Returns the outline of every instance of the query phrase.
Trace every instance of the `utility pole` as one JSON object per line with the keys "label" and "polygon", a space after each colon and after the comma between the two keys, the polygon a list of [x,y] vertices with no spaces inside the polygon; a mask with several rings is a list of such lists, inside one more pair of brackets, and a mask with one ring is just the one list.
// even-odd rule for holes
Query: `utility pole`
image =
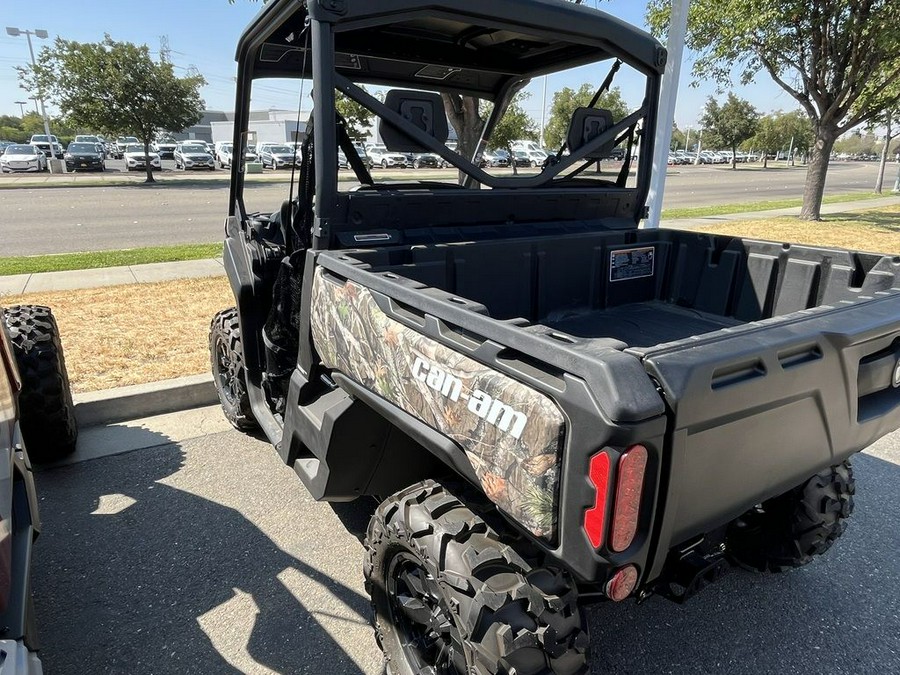
{"label": "utility pole", "polygon": [[14,101],[15,104],[20,106],[20,114],[23,119],[25,115],[25,110],[24,106],[27,105],[27,101]]}
{"label": "utility pole", "polygon": [[[7,27],[6,31],[9,36],[16,37],[25,34],[27,41],[32,64],[34,71],[37,69],[37,65],[34,53],[31,39],[31,35],[35,35],[39,39],[48,39],[48,32],[42,29],[28,30],[23,30],[13,27]],[[45,133],[49,144],[51,157],[48,161],[48,166],[59,166],[54,162],[50,162],[55,159],[55,149],[50,131],[49,120],[46,111],[43,94],[39,86],[37,94],[40,102],[40,108],[43,119]],[[61,172],[64,172],[64,165],[63,168]]]}
{"label": "utility pole", "polygon": [[702,151],[702,141],[703,129],[700,130],[697,151],[696,156],[694,161],[694,165],[699,165],[701,162],[700,154]]}
{"label": "utility pole", "polygon": [[170,63],[171,50],[168,35],[163,35],[158,39],[160,40],[159,59],[161,63]]}

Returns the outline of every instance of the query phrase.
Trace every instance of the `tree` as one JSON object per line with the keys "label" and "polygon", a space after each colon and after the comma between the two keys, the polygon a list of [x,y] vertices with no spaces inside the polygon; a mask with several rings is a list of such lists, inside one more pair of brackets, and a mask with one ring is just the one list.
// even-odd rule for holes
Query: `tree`
{"label": "tree", "polygon": [[767,168],[768,158],[769,153],[783,147],[784,143],[784,134],[782,126],[778,122],[777,116],[781,113],[773,113],[760,119],[756,132],[750,141],[754,148],[761,150],[763,157],[763,169]]}
{"label": "tree", "polygon": [[[553,99],[548,123],[544,131],[545,140],[549,148],[557,148],[561,147],[566,137],[574,111],[580,107],[587,107],[596,91],[596,86],[589,83],[583,83],[577,91],[566,86],[555,93]],[[622,98],[621,91],[618,87],[614,87],[601,96],[595,107],[611,110],[616,123],[629,114],[629,108]]]}
{"label": "tree", "polygon": [[[692,71],[698,80],[712,79],[724,86],[731,82],[736,68],[743,83],[751,82],[762,70],[799,103],[813,123],[815,139],[811,149],[801,219],[819,220],[829,160],[835,141],[845,132],[876,117],[900,99],[900,92],[890,90],[887,85],[900,79],[900,4],[895,0],[694,0],[689,13],[687,46],[698,54]],[[665,34],[671,12],[670,0],[649,0],[647,19],[655,33]]]}
{"label": "tree", "polygon": [[678,128],[677,124],[673,123],[673,127],[672,138],[670,146],[670,150],[678,150],[682,149],[686,150],[687,138],[685,132],[683,132]]}
{"label": "tree", "polygon": [[881,194],[883,191],[884,178],[888,161],[890,156],[890,147],[892,139],[896,130],[893,126],[893,122],[900,117],[900,105],[896,110],[889,110],[885,115],[884,121],[885,127],[885,139],[882,147],[878,174],[876,179],[875,192]]}
{"label": "tree", "polygon": [[115,41],[108,34],[101,43],[81,43],[57,38],[53,46],[41,49],[36,67],[19,68],[20,77],[28,89],[44,90],[70,124],[97,130],[113,135],[135,135],[144,145],[147,182],[154,182],[149,157],[149,145],[160,130],[180,131],[200,120],[204,104],[198,91],[205,81],[200,75],[177,77],[171,64],[153,61],[147,46]]}
{"label": "tree", "polygon": [[372,125],[373,114],[366,107],[350,98],[340,92],[336,92],[335,103],[336,111],[346,120],[348,134],[352,140],[359,141],[365,140],[369,135],[369,130]]}
{"label": "tree", "polygon": [[503,116],[497,124],[490,138],[491,147],[505,149],[509,152],[514,174],[518,172],[512,151],[511,143],[516,140],[536,140],[539,135],[536,123],[524,109],[522,105],[530,96],[528,92],[520,91],[507,108]]}
{"label": "tree", "polygon": [[721,106],[712,96],[708,99],[704,112],[700,120],[705,132],[709,134],[707,143],[729,147],[732,151],[732,169],[736,171],[736,155],[737,149],[740,144],[754,135],[759,121],[759,114],[753,106],[747,101],[729,93],[726,103]]}

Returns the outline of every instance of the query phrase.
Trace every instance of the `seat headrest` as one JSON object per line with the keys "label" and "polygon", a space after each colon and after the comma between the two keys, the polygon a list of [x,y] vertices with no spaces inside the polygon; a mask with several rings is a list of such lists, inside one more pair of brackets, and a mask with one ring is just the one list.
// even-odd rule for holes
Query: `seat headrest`
{"label": "seat headrest", "polygon": [[[405,90],[388,90],[384,103],[387,107],[429,135],[443,145],[449,137],[448,123],[441,96],[437,93]],[[379,124],[379,133],[386,148],[393,152],[424,152],[428,150],[409,137],[400,129],[380,119]]]}
{"label": "seat headrest", "polygon": [[[612,112],[605,109],[581,107],[574,111],[567,137],[567,144],[570,151],[574,152],[588,143],[614,125],[615,121]],[[597,150],[588,154],[586,159],[601,159],[609,157],[615,145],[615,139],[611,139]]]}

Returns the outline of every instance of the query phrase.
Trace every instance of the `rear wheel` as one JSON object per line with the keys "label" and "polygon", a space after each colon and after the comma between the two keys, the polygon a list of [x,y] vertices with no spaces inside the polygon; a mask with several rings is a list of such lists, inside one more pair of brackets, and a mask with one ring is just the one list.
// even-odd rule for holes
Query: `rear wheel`
{"label": "rear wheel", "polygon": [[379,506],[368,526],[364,572],[375,615],[376,638],[383,651],[388,675],[411,675],[420,673],[548,675],[586,673],[589,640],[572,582],[564,571],[547,568],[532,568],[451,492],[435,481],[425,481],[397,493]]}
{"label": "rear wheel", "polygon": [[209,338],[211,367],[218,396],[226,418],[236,429],[245,430],[256,428],[257,424],[252,414],[247,387],[239,325],[236,308],[231,308],[220,312],[212,319]]}
{"label": "rear wheel", "polygon": [[56,321],[48,307],[28,305],[10,307],[3,313],[22,383],[22,389],[19,397],[21,427],[29,458],[37,462],[48,462],[60,459],[75,451],[78,432],[68,375]]}
{"label": "rear wheel", "polygon": [[816,556],[825,553],[844,532],[854,507],[855,482],[850,462],[846,461],[817,474],[804,483],[783,494],[765,502],[759,507],[741,517],[730,527],[726,542],[727,551],[738,564],[756,571],[782,572],[808,564]]}
{"label": "rear wheel", "polygon": [[382,169],[386,169],[388,168],[388,164],[386,160],[382,160],[381,165]]}

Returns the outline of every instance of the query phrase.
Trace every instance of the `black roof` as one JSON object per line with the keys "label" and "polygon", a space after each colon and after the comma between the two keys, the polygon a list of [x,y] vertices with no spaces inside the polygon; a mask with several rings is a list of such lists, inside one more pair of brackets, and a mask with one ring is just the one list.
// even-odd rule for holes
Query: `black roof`
{"label": "black roof", "polygon": [[[561,0],[376,0],[309,0],[305,5],[295,0],[271,0],[243,33],[237,54],[253,61],[254,77],[301,77],[307,38],[303,31],[308,12],[316,19],[334,24],[336,70],[351,80],[397,86],[455,91],[492,98],[509,82],[615,57],[644,72],[662,74],[667,54],[658,41],[649,34],[603,11]],[[312,59],[307,57],[305,76],[310,76]]]}

